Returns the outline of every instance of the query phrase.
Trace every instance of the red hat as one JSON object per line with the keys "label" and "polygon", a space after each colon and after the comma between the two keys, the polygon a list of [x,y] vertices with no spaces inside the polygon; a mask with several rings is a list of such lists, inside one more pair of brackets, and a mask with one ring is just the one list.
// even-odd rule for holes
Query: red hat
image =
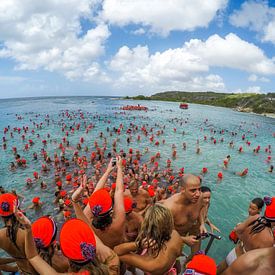
{"label": "red hat", "polygon": [[34,197],[32,200],[33,203],[39,203],[40,199],[40,197]]}
{"label": "red hat", "polygon": [[266,205],[266,208],[264,216],[270,221],[275,222],[275,197],[264,197],[264,201]]}
{"label": "red hat", "polygon": [[59,188],[60,187],[62,186],[62,182],[61,181],[57,181],[56,184]]}
{"label": "red hat", "polygon": [[50,246],[55,239],[56,238],[57,230],[56,224],[54,220],[50,217],[49,216],[45,216],[36,220],[32,225],[32,232],[36,245],[37,248],[46,248]]}
{"label": "red hat", "polygon": [[116,183],[114,183],[111,185],[111,189],[114,190],[116,189]]}
{"label": "red hat", "polygon": [[131,197],[124,197],[124,201],[125,213],[130,213],[133,209],[133,201]]}
{"label": "red hat", "polygon": [[158,181],[155,177],[152,181],[152,183],[156,183],[157,185]]}
{"label": "red hat", "polygon": [[195,255],[190,262],[186,265],[187,269],[185,270],[184,274],[197,274],[194,272],[198,272],[199,274],[210,275],[216,275],[217,269],[215,261],[207,255],[199,254],[200,255]]}
{"label": "red hat", "polygon": [[15,203],[18,204],[18,198],[13,194],[10,193],[0,194],[0,216],[2,216],[6,217],[12,215],[14,212],[14,205]]}
{"label": "red hat", "polygon": [[204,167],[203,166],[202,171],[203,173],[207,173],[208,172],[208,168]]}
{"label": "red hat", "polygon": [[70,199],[66,199],[64,203],[66,206],[72,205],[71,204],[71,200]]}
{"label": "red hat", "polygon": [[89,203],[89,199],[88,198],[84,198],[82,201],[83,204],[86,205]]}
{"label": "red hat", "polygon": [[65,218],[69,218],[71,215],[71,211],[67,210],[68,211],[64,211],[64,216]]}
{"label": "red hat", "polygon": [[217,175],[219,179],[222,179],[223,177],[222,171],[221,173],[220,171]]}
{"label": "red hat", "polygon": [[85,174],[85,170],[80,170],[79,169],[78,174],[81,175]]}
{"label": "red hat", "polygon": [[109,193],[106,189],[99,189],[92,194],[89,199],[89,205],[94,216],[96,217],[100,215],[106,214],[108,212],[112,209],[112,201],[111,197]]}
{"label": "red hat", "polygon": [[148,189],[148,192],[150,197],[154,197],[155,195],[155,191],[152,189]]}
{"label": "red hat", "polygon": [[74,218],[64,223],[61,229],[60,234],[60,245],[63,255],[72,261],[81,263],[85,262],[89,262],[94,260],[96,256],[96,242],[95,238],[94,233],[88,224],[87,224],[81,220]]}
{"label": "red hat", "polygon": [[66,175],[66,180],[69,181],[73,178],[72,177],[71,174],[67,174],[69,175]]}
{"label": "red hat", "polygon": [[65,190],[61,190],[60,192],[60,196],[63,197],[64,197],[68,194],[67,193]]}

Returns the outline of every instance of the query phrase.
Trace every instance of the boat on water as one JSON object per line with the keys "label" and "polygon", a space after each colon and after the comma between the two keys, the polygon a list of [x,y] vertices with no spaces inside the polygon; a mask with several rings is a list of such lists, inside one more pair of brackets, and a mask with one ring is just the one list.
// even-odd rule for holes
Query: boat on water
{"label": "boat on water", "polygon": [[129,105],[123,106],[120,108],[121,110],[136,111],[148,111],[148,107],[144,106],[142,106],[139,104],[137,105]]}
{"label": "boat on water", "polygon": [[181,103],[179,107],[182,109],[188,109],[189,105],[186,103]]}

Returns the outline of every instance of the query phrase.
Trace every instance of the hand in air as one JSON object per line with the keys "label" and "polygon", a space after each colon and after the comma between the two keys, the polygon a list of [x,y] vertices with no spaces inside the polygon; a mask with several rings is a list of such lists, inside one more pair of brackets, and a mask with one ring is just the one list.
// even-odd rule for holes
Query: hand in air
{"label": "hand in air", "polygon": [[18,211],[17,205],[14,205],[14,213],[16,217],[20,224],[22,224],[26,229],[30,229],[31,227],[31,222],[19,209]]}
{"label": "hand in air", "polygon": [[73,194],[72,197],[72,201],[76,202],[77,201],[80,199],[81,194],[82,194],[84,189],[86,188],[87,182],[87,175],[85,174],[81,177],[80,184],[80,185]]}

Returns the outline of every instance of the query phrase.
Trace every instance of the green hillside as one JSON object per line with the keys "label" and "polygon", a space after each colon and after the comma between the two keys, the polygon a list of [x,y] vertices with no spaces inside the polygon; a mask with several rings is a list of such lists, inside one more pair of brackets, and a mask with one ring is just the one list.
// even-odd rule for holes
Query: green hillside
{"label": "green hillside", "polygon": [[[240,94],[226,93],[204,92],[190,92],[170,91],[158,93],[148,97],[141,95],[135,97],[131,97],[131,99],[138,100],[155,100],[168,101],[181,102],[194,103],[208,105],[226,107],[233,108],[239,111],[247,112],[264,113],[275,113],[275,93],[262,94],[246,93]],[[125,98],[130,99],[130,96]]]}

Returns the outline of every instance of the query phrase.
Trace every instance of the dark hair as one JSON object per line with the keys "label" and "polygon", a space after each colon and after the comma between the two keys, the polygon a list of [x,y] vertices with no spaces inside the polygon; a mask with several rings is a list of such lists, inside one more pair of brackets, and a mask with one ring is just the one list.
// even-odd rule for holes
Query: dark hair
{"label": "dark hair", "polygon": [[211,192],[211,189],[209,187],[205,186],[201,186],[201,192],[203,193],[207,192]]}
{"label": "dark hair", "polygon": [[257,206],[259,208],[257,209],[262,209],[264,205],[264,202],[262,198],[254,198],[251,202]]}
{"label": "dark hair", "polygon": [[[5,226],[7,229],[7,236],[10,240],[15,246],[18,250],[20,250],[16,242],[18,229],[22,227],[16,218],[14,214],[13,214],[7,217],[2,217],[5,224]],[[7,225],[9,220],[10,222],[11,220],[11,225]]]}
{"label": "dark hair", "polygon": [[256,221],[251,222],[248,226],[252,226],[251,231],[250,229],[250,234],[255,234],[259,233],[265,229],[266,227],[271,228],[271,224],[270,221],[269,221],[264,217],[260,217],[255,220]]}
{"label": "dark hair", "polygon": [[101,216],[95,217],[93,219],[92,224],[96,229],[103,230],[107,228],[105,227],[108,227],[112,222],[112,217],[109,212],[108,215]]}

